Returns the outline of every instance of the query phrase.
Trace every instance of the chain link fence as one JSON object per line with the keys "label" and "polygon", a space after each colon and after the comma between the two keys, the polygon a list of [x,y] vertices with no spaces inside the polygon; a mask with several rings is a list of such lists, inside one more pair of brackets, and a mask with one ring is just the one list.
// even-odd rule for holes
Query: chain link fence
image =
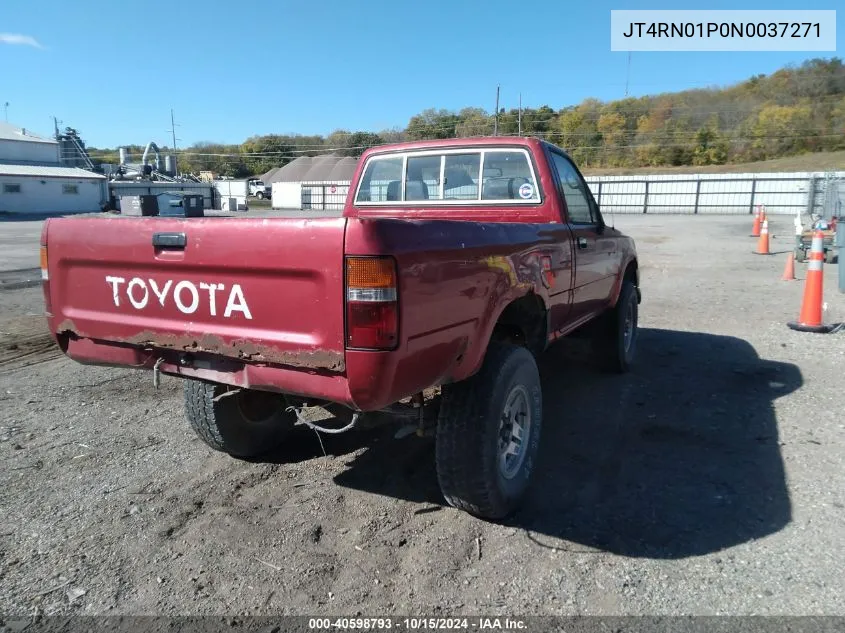
{"label": "chain link fence", "polygon": [[758,205],[764,205],[770,215],[818,214],[830,218],[835,213],[840,214],[845,194],[843,187],[845,172],[832,173],[707,175],[590,176],[586,180],[603,213],[663,214],[752,214]]}
{"label": "chain link fence", "polygon": [[[825,218],[840,217],[845,213],[845,172],[812,173],[750,174],[638,175],[632,176],[590,176],[585,179],[603,213],[636,214],[740,215],[752,214],[758,205],[764,205],[769,215],[818,215]],[[303,182],[300,186],[300,209],[343,210],[350,183],[345,182]]]}
{"label": "chain link fence", "polygon": [[349,182],[337,183],[339,182],[305,182],[301,184],[301,209],[328,210],[343,210],[350,184]]}

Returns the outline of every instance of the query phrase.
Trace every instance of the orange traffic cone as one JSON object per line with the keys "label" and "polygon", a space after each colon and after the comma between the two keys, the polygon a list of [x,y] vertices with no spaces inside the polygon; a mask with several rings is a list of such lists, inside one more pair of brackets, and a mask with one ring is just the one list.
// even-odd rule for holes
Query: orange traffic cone
{"label": "orange traffic cone", "polygon": [[753,225],[751,237],[759,237],[761,232],[761,226],[762,218],[761,209],[761,205],[757,205],[756,209],[755,209]]}
{"label": "orange traffic cone", "polygon": [[797,322],[791,322],[787,324],[791,329],[804,332],[829,333],[835,326],[822,324],[823,282],[823,263],[824,259],[823,246],[823,231],[817,230],[813,236],[811,251],[809,255],[805,285],[800,315]]}
{"label": "orange traffic cone", "polygon": [[796,279],[794,271],[794,254],[789,252],[787,259],[783,275],[781,279],[787,281]]}
{"label": "orange traffic cone", "polygon": [[768,221],[764,219],[762,223],[760,235],[758,241],[757,250],[753,253],[761,255],[770,255],[769,244]]}

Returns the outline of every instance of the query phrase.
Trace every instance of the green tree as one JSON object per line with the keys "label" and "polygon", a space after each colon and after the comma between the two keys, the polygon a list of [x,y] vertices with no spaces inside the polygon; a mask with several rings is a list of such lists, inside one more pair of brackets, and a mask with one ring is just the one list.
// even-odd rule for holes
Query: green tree
{"label": "green tree", "polygon": [[456,114],[447,110],[428,109],[410,118],[406,131],[410,140],[442,139],[449,138],[456,136],[456,128],[460,120]]}
{"label": "green tree", "polygon": [[701,128],[696,132],[695,141],[695,146],[692,152],[692,165],[704,165],[723,164],[726,162],[728,154],[728,145],[713,124]]}
{"label": "green tree", "polygon": [[240,152],[243,156],[242,163],[248,171],[248,175],[260,175],[289,161],[294,149],[288,138],[277,135],[253,136],[240,145]]}
{"label": "green tree", "polygon": [[377,134],[367,132],[359,131],[353,133],[347,137],[345,148],[337,153],[341,154],[339,155],[358,157],[368,148],[384,144],[384,140]]}
{"label": "green tree", "polygon": [[455,136],[460,137],[467,137],[492,135],[494,126],[493,121],[493,117],[481,108],[464,108],[458,114],[459,121],[456,125],[456,131]]}
{"label": "green tree", "polygon": [[807,105],[784,106],[778,105],[766,105],[759,112],[752,128],[753,134],[752,147],[760,158],[765,159],[799,152],[811,148],[814,133],[810,126],[811,117],[811,107]]}

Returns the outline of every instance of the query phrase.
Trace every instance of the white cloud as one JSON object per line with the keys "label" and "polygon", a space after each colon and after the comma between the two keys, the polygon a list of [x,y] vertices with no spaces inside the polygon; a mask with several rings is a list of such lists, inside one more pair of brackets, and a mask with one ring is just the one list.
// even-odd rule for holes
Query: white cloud
{"label": "white cloud", "polygon": [[7,33],[0,33],[0,44],[19,45],[31,46],[37,48],[43,48],[41,44],[36,39],[31,36],[19,34]]}

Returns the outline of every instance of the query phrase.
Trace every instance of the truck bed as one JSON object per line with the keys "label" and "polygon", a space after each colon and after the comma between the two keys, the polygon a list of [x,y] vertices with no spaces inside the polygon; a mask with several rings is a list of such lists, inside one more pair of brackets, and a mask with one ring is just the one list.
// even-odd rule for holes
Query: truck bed
{"label": "truck bed", "polygon": [[[58,338],[71,337],[131,345],[152,351],[162,349],[339,372],[343,370],[342,256],[345,219],[325,219],[213,217],[185,219],[155,218],[79,218],[51,220],[48,227],[51,321]],[[185,245],[154,245],[155,237],[185,240]],[[313,319],[313,311],[319,311],[320,319]]]}

